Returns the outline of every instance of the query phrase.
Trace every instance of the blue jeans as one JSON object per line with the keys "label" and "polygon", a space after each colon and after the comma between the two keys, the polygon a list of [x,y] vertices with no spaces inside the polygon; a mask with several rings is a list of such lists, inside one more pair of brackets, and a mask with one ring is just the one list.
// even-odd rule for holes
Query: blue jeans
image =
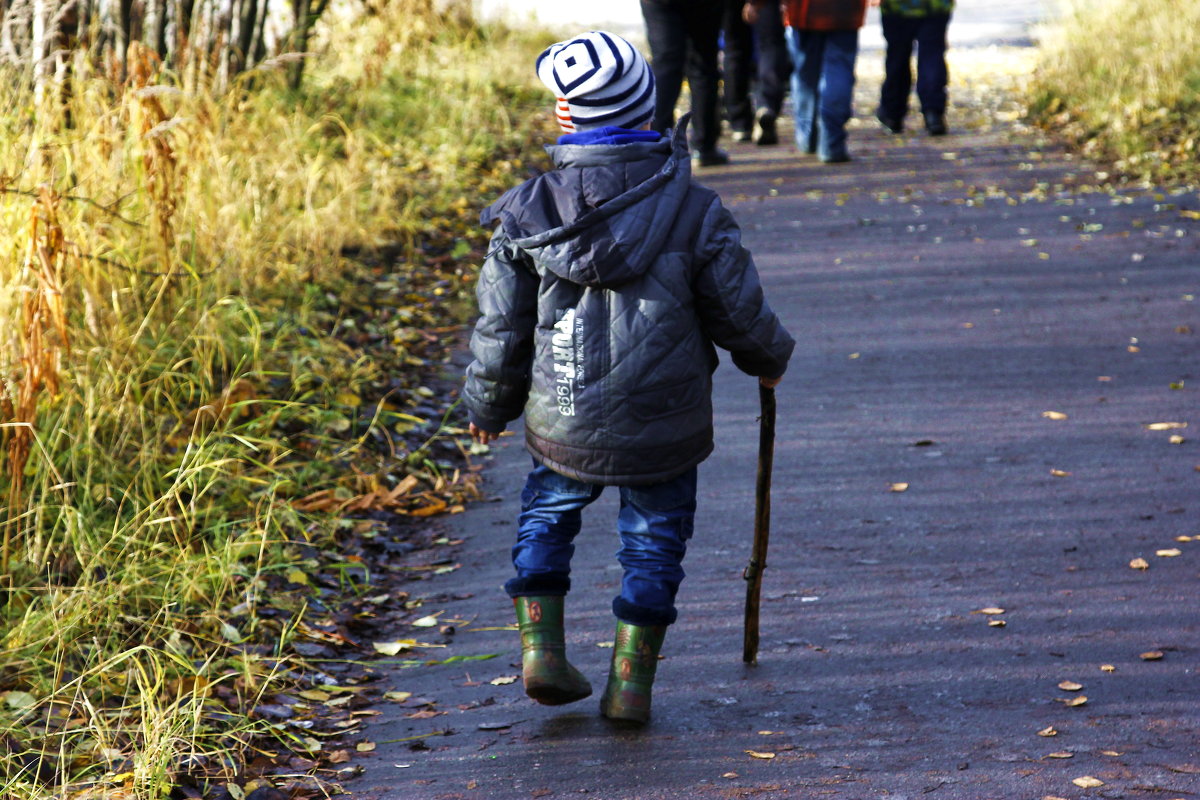
{"label": "blue jeans", "polygon": [[[673,624],[678,614],[673,602],[684,574],[681,564],[693,529],[696,500],[697,471],[694,467],[672,480],[648,486],[619,487],[620,503],[617,526],[621,544],[616,556],[624,571],[620,594],[613,600],[613,611],[619,620],[642,626]],[[565,595],[570,587],[570,564],[574,551],[574,539],[582,527],[582,509],[598,498],[605,487],[574,480],[538,464],[529,475],[523,493],[517,540],[511,554],[517,576],[505,584],[509,596]]]}
{"label": "blue jeans", "polygon": [[800,30],[789,27],[787,31],[788,48],[793,62],[792,85],[795,122],[794,129],[797,146],[804,152],[817,153],[822,160],[843,159],[847,154],[845,126],[852,114],[852,101],[855,78],[854,69],[858,46],[858,30],[822,32]]}

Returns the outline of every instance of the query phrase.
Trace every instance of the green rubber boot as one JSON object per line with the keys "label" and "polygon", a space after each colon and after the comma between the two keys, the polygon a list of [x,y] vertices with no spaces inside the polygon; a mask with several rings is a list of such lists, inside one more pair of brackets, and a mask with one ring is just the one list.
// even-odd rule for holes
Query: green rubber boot
{"label": "green rubber boot", "polygon": [[601,700],[601,713],[607,718],[644,724],[650,717],[651,691],[656,672],[658,657],[666,632],[666,626],[637,626],[618,620],[610,672],[606,688]]}
{"label": "green rubber boot", "polygon": [[592,687],[585,677],[566,660],[563,614],[565,598],[558,596],[514,597],[514,602],[522,644],[523,681],[526,694],[539,703],[547,705],[560,705],[583,699],[591,695]]}

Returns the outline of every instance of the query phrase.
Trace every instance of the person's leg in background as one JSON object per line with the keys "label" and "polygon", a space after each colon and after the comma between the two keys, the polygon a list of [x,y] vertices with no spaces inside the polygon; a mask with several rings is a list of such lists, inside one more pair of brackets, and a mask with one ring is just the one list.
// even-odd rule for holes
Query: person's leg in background
{"label": "person's leg in background", "polygon": [[753,63],[753,33],[751,27],[742,19],[743,0],[724,0],[722,24],[723,57],[722,62],[722,93],[725,120],[729,123],[733,142],[750,141],[754,120],[754,109],[750,92]]}
{"label": "person's leg in background", "polygon": [[790,27],[786,30],[786,40],[793,67],[791,82],[793,100],[794,134],[797,148],[805,153],[815,153],[817,149],[818,127],[817,116],[825,35],[818,32],[805,31]]}
{"label": "person's leg in background", "polygon": [[656,89],[656,103],[652,129],[669,135],[673,129],[675,121],[674,111],[681,92],[688,51],[688,39],[684,24],[685,6],[678,0],[641,0],[641,7],[651,54],[651,67],[655,77]]}
{"label": "person's leg in background", "polygon": [[875,116],[883,126],[893,133],[902,133],[912,84],[911,60],[917,20],[898,14],[881,14],[883,36],[886,42],[885,73],[880,95],[880,102]]}
{"label": "person's leg in background", "polygon": [[688,44],[685,71],[691,97],[693,157],[700,166],[710,166],[728,163],[728,155],[716,147],[720,132],[720,97],[719,40],[724,0],[687,0],[684,21]]}
{"label": "person's leg in background", "polygon": [[927,131],[932,135],[941,135],[946,133],[945,115],[947,99],[948,70],[945,57],[947,42],[947,31],[950,19],[948,13],[921,18],[915,34],[917,45],[917,70],[916,89]]}
{"label": "person's leg in background", "polygon": [[858,30],[832,31],[825,35],[818,104],[819,134],[817,138],[817,155],[825,163],[838,163],[850,160],[847,145],[846,125],[851,117],[858,41]]}
{"label": "person's leg in background", "polygon": [[760,145],[772,145],[777,143],[776,121],[781,112],[791,71],[780,4],[771,2],[761,7],[753,31],[758,53],[755,120],[757,125],[756,142]]}

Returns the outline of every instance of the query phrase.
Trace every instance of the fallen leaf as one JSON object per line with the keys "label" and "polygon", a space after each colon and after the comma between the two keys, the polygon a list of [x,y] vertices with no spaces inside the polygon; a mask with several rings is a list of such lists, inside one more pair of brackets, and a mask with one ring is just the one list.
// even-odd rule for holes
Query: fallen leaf
{"label": "fallen leaf", "polygon": [[720,777],[724,778],[731,779],[739,777],[739,774],[735,772],[726,772]]}
{"label": "fallen leaf", "polygon": [[488,722],[480,723],[477,727],[477,729],[486,731],[499,730],[505,730],[512,727],[515,723],[504,721],[497,721],[495,722]]}
{"label": "fallen leaf", "polygon": [[1183,436],[1176,434],[1169,437],[1168,442],[1175,445],[1183,444],[1186,440]]}
{"label": "fallen leaf", "polygon": [[490,684],[498,686],[503,685],[508,685],[514,683],[518,680],[519,676],[515,675],[508,675],[506,676],[500,676],[489,681]]}
{"label": "fallen leaf", "polygon": [[361,753],[362,752],[370,752],[376,750],[376,743],[367,741],[369,742],[362,742],[356,745],[356,751]]}
{"label": "fallen leaf", "polygon": [[991,627],[1005,627],[1007,623],[1005,620],[989,620],[987,624]]}
{"label": "fallen leaf", "polygon": [[1104,785],[1104,782],[1092,776],[1082,776],[1072,780],[1072,783],[1081,788],[1096,788]]}
{"label": "fallen leaf", "polygon": [[999,615],[1005,613],[1005,609],[1000,607],[986,607],[977,610],[973,613],[988,615]]}
{"label": "fallen leaf", "polygon": [[1042,417],[1052,420],[1060,421],[1068,419],[1068,415],[1064,413],[1056,411],[1046,411],[1042,413]]}
{"label": "fallen leaf", "polygon": [[1051,469],[1050,472],[1051,475],[1057,477],[1067,477],[1071,475],[1071,472],[1059,469]]}
{"label": "fallen leaf", "polygon": [[1154,431],[1170,430],[1175,429],[1182,429],[1187,427],[1189,423],[1183,422],[1158,422],[1145,425],[1146,429]]}
{"label": "fallen leaf", "polygon": [[424,709],[404,716],[405,718],[412,719],[427,719],[446,714],[449,712]]}
{"label": "fallen leaf", "polygon": [[1193,541],[1194,537],[1186,535],[1175,536],[1175,541],[1184,543]]}
{"label": "fallen leaf", "polygon": [[1156,551],[1156,556],[1161,557],[1175,557],[1181,555],[1182,551],[1176,548],[1170,548],[1168,549],[1161,549]]}
{"label": "fallen leaf", "polygon": [[1058,684],[1058,688],[1065,691],[1077,691],[1083,688],[1083,684],[1068,680],[1064,680]]}
{"label": "fallen leaf", "polygon": [[327,759],[330,764],[339,764],[348,762],[352,758],[348,750],[337,750],[330,753]]}
{"label": "fallen leaf", "polygon": [[1164,653],[1161,651],[1154,650],[1156,651],[1148,651],[1140,654],[1140,659],[1147,661],[1154,661],[1163,659]]}
{"label": "fallen leaf", "polygon": [[1074,754],[1068,751],[1058,751],[1046,755],[1045,758],[1062,759],[1066,759],[1073,758]]}
{"label": "fallen leaf", "polygon": [[1036,735],[1043,737],[1051,737],[1056,736],[1059,732],[1052,726],[1048,727],[1038,731]]}
{"label": "fallen leaf", "polygon": [[781,732],[766,730],[762,730],[758,731],[759,735],[767,736],[779,734]]}
{"label": "fallen leaf", "polygon": [[333,696],[326,692],[318,690],[304,690],[297,693],[302,698],[318,702],[323,702],[329,700]]}
{"label": "fallen leaf", "polygon": [[612,641],[603,641],[595,643],[598,648],[613,648],[616,644]]}
{"label": "fallen leaf", "polygon": [[1102,664],[1099,669],[1104,672],[1116,672],[1116,667],[1111,664]]}
{"label": "fallen leaf", "polygon": [[1144,559],[1139,557],[1134,559],[1129,562],[1129,566],[1134,569],[1145,570],[1149,568],[1149,563]]}
{"label": "fallen leaf", "polygon": [[410,649],[418,643],[413,639],[407,639],[388,642],[374,642],[373,645],[374,650],[382,655],[393,656]]}
{"label": "fallen leaf", "polygon": [[1111,750],[1105,750],[1100,752],[1105,756],[1117,757],[1123,754],[1119,751]]}
{"label": "fallen leaf", "polygon": [[1041,800],[1068,800],[1058,796],[1048,795],[1043,797]]}
{"label": "fallen leaf", "polygon": [[412,697],[412,692],[404,691],[390,691],[383,695],[384,699],[394,702],[402,703]]}
{"label": "fallen leaf", "polygon": [[907,491],[909,487],[909,483],[905,482],[899,482],[890,484],[889,491],[896,493],[901,493]]}
{"label": "fallen leaf", "polygon": [[776,757],[776,753],[747,750],[745,752],[753,758],[758,759],[770,760]]}
{"label": "fallen leaf", "polygon": [[1057,701],[1062,703],[1068,707],[1077,707],[1086,704],[1088,700],[1087,696],[1083,695],[1078,695],[1071,698],[1056,698]]}
{"label": "fallen leaf", "polygon": [[429,615],[421,618],[411,623],[415,627],[435,627],[438,623],[437,615]]}

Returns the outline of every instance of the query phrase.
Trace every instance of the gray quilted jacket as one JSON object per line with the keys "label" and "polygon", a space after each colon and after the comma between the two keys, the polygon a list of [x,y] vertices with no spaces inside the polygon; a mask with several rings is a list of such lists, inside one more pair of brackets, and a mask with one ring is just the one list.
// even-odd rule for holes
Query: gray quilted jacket
{"label": "gray quilted jacket", "polygon": [[524,411],[527,446],[537,461],[564,475],[593,484],[646,485],[671,479],[705,459],[712,449],[711,375],[718,362],[714,344],[730,351],[735,364],[751,376],[774,378],[784,374],[794,343],[765,300],[751,256],[741,245],[739,228],[714,192],[692,182],[683,122],[670,140],[613,145],[563,145],[547,148],[558,168],[509,191],[481,214],[484,226],[499,222],[476,288],[481,314],[470,343],[475,360],[468,368],[463,397],[476,426],[497,433]]}

